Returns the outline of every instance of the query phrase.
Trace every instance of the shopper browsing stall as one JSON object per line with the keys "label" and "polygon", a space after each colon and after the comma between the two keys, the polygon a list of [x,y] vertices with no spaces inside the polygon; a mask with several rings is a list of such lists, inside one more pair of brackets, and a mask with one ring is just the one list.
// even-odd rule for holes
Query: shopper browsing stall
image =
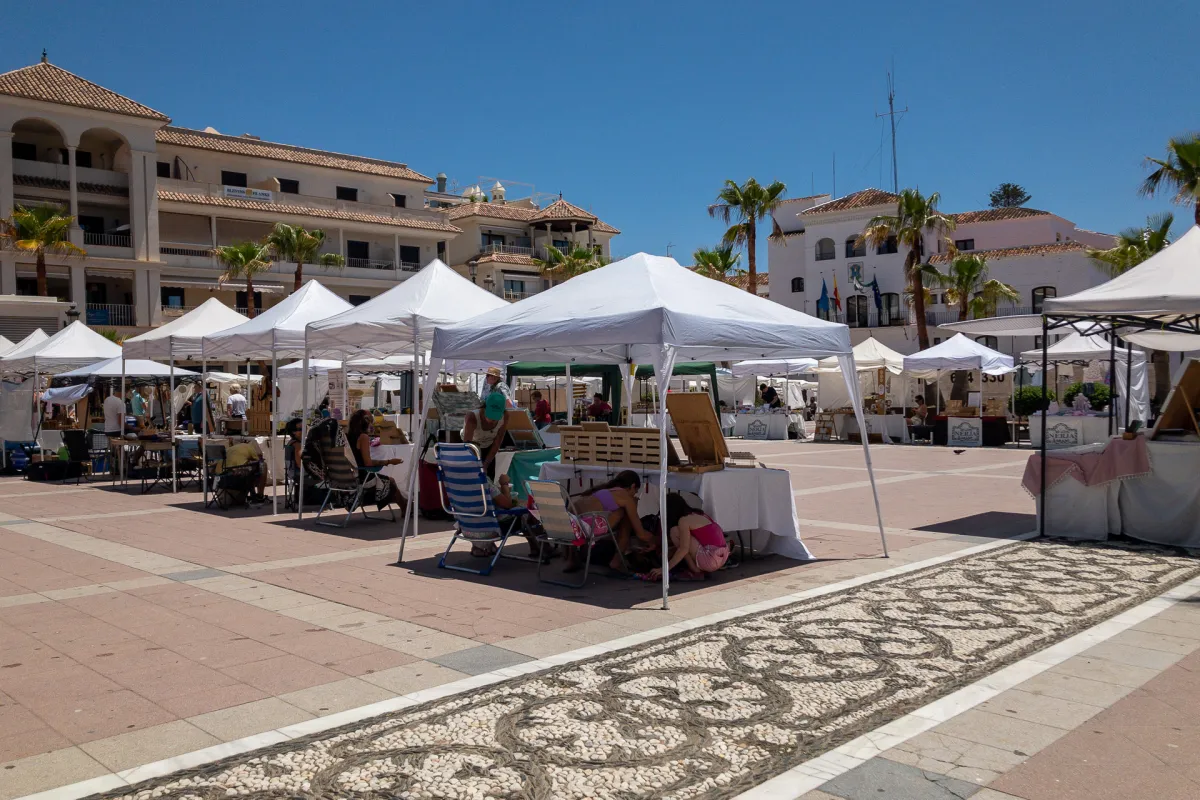
{"label": "shopper browsing stall", "polygon": [[485,470],[489,473],[489,477],[494,476],[494,461],[496,454],[503,442],[506,429],[505,415],[506,403],[505,397],[499,390],[488,394],[479,410],[464,414],[464,426],[460,433],[463,442],[473,444],[479,449]]}

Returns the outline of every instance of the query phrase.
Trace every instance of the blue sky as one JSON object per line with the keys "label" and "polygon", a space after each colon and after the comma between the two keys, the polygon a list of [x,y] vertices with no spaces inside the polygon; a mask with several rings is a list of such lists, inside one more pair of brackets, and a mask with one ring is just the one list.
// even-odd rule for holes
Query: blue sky
{"label": "blue sky", "polygon": [[[1145,0],[1135,5],[1114,0],[992,3],[624,2],[455,2],[447,3],[59,3],[17,4],[6,10],[0,72],[35,62],[45,46],[52,62],[170,115],[176,124],[403,161],[429,175],[443,171],[466,187],[482,175],[535,184],[538,192],[558,192],[622,229],[614,253],[669,252],[686,265],[694,248],[717,242],[723,228],[705,212],[724,179],[783,180],[792,197],[833,190],[832,163],[836,153],[838,194],[878,184],[890,189],[890,146],[876,113],[886,109],[885,73],[894,61],[898,106],[910,108],[897,127],[900,185],[940,191],[948,211],[985,207],[989,190],[1002,181],[1020,182],[1034,196],[1030,206],[1051,210],[1087,228],[1114,232],[1170,205],[1137,196],[1144,155],[1160,153],[1168,136],[1200,128],[1194,36],[1200,21],[1200,2]],[[1189,212],[1177,209],[1176,234],[1183,231]]]}

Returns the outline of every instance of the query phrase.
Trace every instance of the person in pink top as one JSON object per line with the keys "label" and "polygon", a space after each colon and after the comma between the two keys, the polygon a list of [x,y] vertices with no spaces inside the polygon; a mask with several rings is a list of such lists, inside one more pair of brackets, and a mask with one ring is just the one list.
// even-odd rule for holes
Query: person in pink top
{"label": "person in pink top", "polygon": [[[686,563],[687,570],[676,573],[675,578],[682,580],[703,580],[710,573],[720,570],[728,560],[730,553],[723,529],[701,510],[693,509],[680,494],[668,494],[666,518],[673,551],[667,566],[673,570],[682,563]],[[651,570],[649,578],[654,581],[661,577],[661,569]]]}

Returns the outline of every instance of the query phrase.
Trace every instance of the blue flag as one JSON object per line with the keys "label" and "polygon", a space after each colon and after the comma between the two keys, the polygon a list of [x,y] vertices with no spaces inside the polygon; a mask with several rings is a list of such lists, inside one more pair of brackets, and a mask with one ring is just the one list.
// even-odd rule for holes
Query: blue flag
{"label": "blue flag", "polygon": [[829,297],[826,284],[823,277],[822,280],[822,291],[816,305],[818,311],[827,312],[829,311]]}
{"label": "blue flag", "polygon": [[882,302],[880,289],[877,281],[877,277],[874,276],[870,284],[868,284],[872,289],[874,301],[878,312],[882,313]]}

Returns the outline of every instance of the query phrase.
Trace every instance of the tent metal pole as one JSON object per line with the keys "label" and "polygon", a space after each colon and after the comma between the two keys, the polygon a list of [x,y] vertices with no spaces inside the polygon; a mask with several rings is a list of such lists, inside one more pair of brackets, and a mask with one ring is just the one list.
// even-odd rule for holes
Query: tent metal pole
{"label": "tent metal pole", "polygon": [[272,353],[272,370],[269,390],[270,398],[270,425],[268,442],[271,455],[271,470],[272,512],[273,516],[278,514],[278,495],[277,491],[278,463],[277,453],[278,449],[278,440],[277,433],[278,417],[276,384],[278,372],[277,357],[277,350],[273,342]]}
{"label": "tent metal pole", "polygon": [[1038,523],[1040,536],[1045,536],[1046,519],[1047,465],[1047,414],[1049,402],[1047,381],[1048,373],[1048,317],[1043,314],[1042,321],[1042,376],[1041,421],[1042,427],[1040,445],[1041,479],[1040,483]]}
{"label": "tent metal pole", "polygon": [[169,338],[168,340],[170,363],[169,394],[167,407],[164,411],[164,422],[170,426],[172,453],[172,492],[177,494],[178,490],[176,434],[176,422],[174,409],[175,369],[174,351]]}
{"label": "tent metal pole", "polygon": [[297,506],[298,520],[303,520],[304,490],[303,449],[305,444],[308,430],[309,406],[308,397],[309,379],[309,349],[307,343],[307,335],[308,327],[305,326],[305,339],[302,368],[303,372],[302,385],[301,433],[300,441],[301,445],[301,465],[297,470],[297,478],[298,482],[297,493],[298,497]]}
{"label": "tent metal pole", "polygon": [[1116,401],[1115,390],[1115,358],[1116,336],[1115,327],[1109,333],[1110,345],[1110,367],[1108,379],[1110,398],[1108,412],[1108,435],[1111,437],[1114,433],[1114,417]]}
{"label": "tent metal pole", "polygon": [[[420,353],[420,334],[418,317],[414,314],[412,318],[413,340],[413,377],[413,411],[410,415],[410,427],[413,432],[409,440],[414,443],[411,457],[415,460],[409,471],[415,475],[415,470],[419,466],[420,448],[415,439],[418,432],[424,440],[424,422],[419,430],[415,427],[414,422],[416,415],[417,401],[421,394],[420,369],[419,357]],[[418,522],[416,513],[419,508],[419,474],[418,479],[410,482],[409,504],[412,508],[412,536],[416,535]],[[407,524],[402,529],[402,538],[408,535]]]}
{"label": "tent metal pole", "polygon": [[206,450],[208,421],[207,369],[207,359],[202,355],[201,386],[200,398],[202,403],[202,417],[199,443],[202,478],[202,496],[205,506],[207,506],[207,496],[208,482]]}
{"label": "tent metal pole", "polygon": [[569,426],[574,424],[573,419],[573,386],[572,381],[570,360],[568,359],[565,363],[566,393],[567,395],[567,423]]}
{"label": "tent metal pole", "polygon": [[1132,394],[1132,343],[1126,340],[1126,356],[1127,360],[1126,367],[1125,407],[1124,424],[1127,428],[1130,423],[1130,412],[1131,410],[1130,401]]}
{"label": "tent metal pole", "polygon": [[409,442],[415,442],[416,429],[414,423],[418,412],[419,380],[418,358],[417,354],[419,346],[418,321],[417,315],[413,314],[410,323],[413,334],[413,349],[412,372],[412,401],[410,409],[409,430]]}
{"label": "tent metal pole", "polygon": [[[665,402],[665,391],[660,391],[661,402],[659,408],[660,450],[659,479],[659,512],[661,543],[661,573],[663,610],[669,610],[669,536],[667,510],[668,445],[667,408]],[[668,346],[663,354],[662,364],[663,368],[659,372],[659,381],[664,377],[669,382],[674,367],[675,351]]]}
{"label": "tent metal pole", "polygon": [[[121,445],[119,449],[119,475],[123,487],[125,479],[125,436],[126,414],[123,410],[120,422],[120,436]],[[126,362],[123,347],[122,350],[122,357],[121,392],[122,402],[126,403]]]}

